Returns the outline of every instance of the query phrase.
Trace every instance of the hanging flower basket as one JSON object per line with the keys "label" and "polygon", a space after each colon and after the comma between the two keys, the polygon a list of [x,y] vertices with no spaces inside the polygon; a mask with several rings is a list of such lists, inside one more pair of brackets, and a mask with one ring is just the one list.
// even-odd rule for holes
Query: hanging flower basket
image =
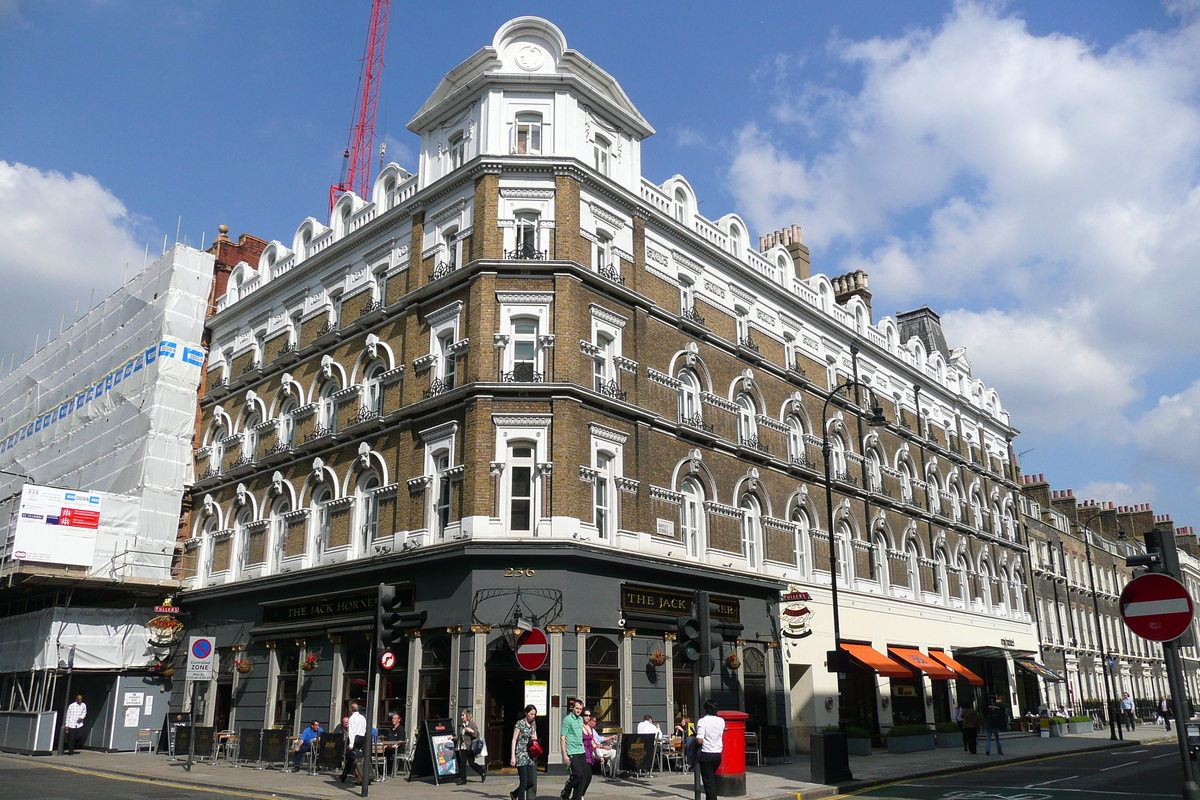
{"label": "hanging flower basket", "polygon": [[729,670],[733,671],[738,669],[741,665],[740,660],[736,654],[731,654],[726,659],[726,664]]}
{"label": "hanging flower basket", "polygon": [[310,671],[316,668],[319,662],[317,653],[310,653],[300,664],[301,668],[306,671]]}
{"label": "hanging flower basket", "polygon": [[151,665],[151,670],[159,675],[166,677],[169,677],[173,675],[175,671],[170,662],[164,661],[158,661]]}
{"label": "hanging flower basket", "polygon": [[649,662],[656,667],[662,667],[666,662],[666,658],[665,653],[661,650],[655,649],[649,656]]}
{"label": "hanging flower basket", "polygon": [[247,659],[242,659],[234,662],[234,667],[239,673],[246,674],[251,672],[253,665],[251,661]]}

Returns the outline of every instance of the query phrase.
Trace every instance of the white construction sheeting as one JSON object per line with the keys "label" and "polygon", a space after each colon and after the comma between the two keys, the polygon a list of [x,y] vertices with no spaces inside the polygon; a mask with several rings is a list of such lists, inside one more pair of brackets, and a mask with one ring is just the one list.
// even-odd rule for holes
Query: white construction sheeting
{"label": "white construction sheeting", "polygon": [[[158,565],[161,578],[169,577],[169,554],[175,545],[182,492],[193,479],[192,437],[204,354],[200,345],[214,269],[214,256],[178,244],[0,382],[0,470],[34,476],[32,482],[120,496],[133,503],[132,532],[115,533],[110,541],[98,535],[94,574],[101,577],[134,577],[121,567]],[[11,501],[0,504],[0,562],[13,556],[10,517],[16,506]],[[25,480],[0,474],[0,498],[14,493]]]}
{"label": "white construction sheeting", "polygon": [[53,669],[67,662],[71,646],[75,647],[74,670],[115,669],[144,666],[153,658],[145,625],[151,616],[146,610],[82,608],[51,608],[0,619],[0,673]]}

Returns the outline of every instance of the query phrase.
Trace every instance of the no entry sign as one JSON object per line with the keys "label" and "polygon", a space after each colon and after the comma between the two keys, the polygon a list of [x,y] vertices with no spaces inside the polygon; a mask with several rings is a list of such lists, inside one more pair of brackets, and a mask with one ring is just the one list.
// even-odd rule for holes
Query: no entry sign
{"label": "no entry sign", "polygon": [[534,671],[542,667],[548,657],[548,643],[544,632],[538,628],[534,628],[521,634],[517,641],[516,656],[519,666],[528,671]]}
{"label": "no entry sign", "polygon": [[1187,629],[1193,619],[1194,605],[1184,586],[1172,576],[1152,573],[1140,576],[1127,585],[1120,596],[1120,610],[1124,622],[1133,633],[1146,639],[1159,642],[1171,641],[1181,636]]}

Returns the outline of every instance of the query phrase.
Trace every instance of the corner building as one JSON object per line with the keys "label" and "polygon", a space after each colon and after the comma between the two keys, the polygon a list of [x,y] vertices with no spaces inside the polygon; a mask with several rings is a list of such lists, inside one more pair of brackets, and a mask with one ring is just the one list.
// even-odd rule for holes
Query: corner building
{"label": "corner building", "polygon": [[[336,725],[351,699],[365,700],[375,586],[400,583],[414,620],[395,671],[381,685],[377,711],[401,710],[409,727],[471,707],[497,760],[504,754],[529,679],[546,680],[552,705],[583,695],[607,727],[632,731],[644,713],[670,722],[691,709],[691,675],[674,652],[676,621],[690,613],[692,592],[706,589],[721,601],[720,667],[706,688],[724,708],[742,708],[778,747],[836,720],[824,701],[837,684],[821,665],[832,646],[821,411],[832,387],[853,376],[870,386],[886,410],[888,427],[867,430],[855,392],[833,396],[828,415],[846,641],[887,647],[1035,646],[1017,553],[1010,426],[995,393],[971,378],[965,356],[946,349],[932,311],[872,323],[866,275],[812,276],[798,227],[780,231],[751,246],[747,227],[735,214],[708,221],[682,176],[657,186],[640,176],[640,143],[654,131],[613,78],[568,46],[561,32],[546,20],[522,16],[503,25],[492,42],[450,71],[408,126],[421,140],[418,174],[388,164],[368,197],[341,196],[326,224],[307,218],[289,243],[270,242],[258,261],[235,268],[212,319],[190,535],[183,548],[191,588],[180,598],[199,630],[217,635],[221,669],[199,692],[199,715],[219,727],[279,726],[295,732],[311,717]],[[948,715],[954,689],[897,663],[907,715]],[[855,690],[856,715],[876,730],[891,724],[892,678],[863,665]],[[503,634],[515,616],[546,629],[551,654],[540,672],[521,671]],[[1002,651],[995,685],[1008,688]]]}

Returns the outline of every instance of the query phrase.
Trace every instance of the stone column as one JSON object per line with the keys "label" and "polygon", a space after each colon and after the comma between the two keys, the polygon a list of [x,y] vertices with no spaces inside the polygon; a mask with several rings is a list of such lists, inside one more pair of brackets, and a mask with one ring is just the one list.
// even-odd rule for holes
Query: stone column
{"label": "stone column", "polygon": [[409,741],[414,743],[417,730],[416,723],[418,716],[420,684],[420,675],[423,653],[423,643],[420,629],[413,629],[405,632],[409,638],[408,659],[408,694],[406,708],[406,720],[410,733]]}
{"label": "stone column", "polygon": [[[576,640],[576,685],[571,696],[583,699],[586,706],[586,640],[591,631],[591,625],[575,625]],[[564,711],[569,710],[565,706],[566,697],[564,696]]]}
{"label": "stone column", "polygon": [[[559,726],[561,714],[565,711],[561,707],[563,699],[563,636],[568,626],[561,624],[549,624],[545,628],[548,636],[550,652],[550,667],[549,684],[550,706],[546,709],[549,725],[545,745],[549,764],[562,764],[559,743]],[[560,708],[555,708],[553,704],[554,698],[559,698]]]}
{"label": "stone column", "polygon": [[[674,694],[674,664],[673,653],[676,634],[671,631],[663,634],[663,650],[666,660],[662,670],[666,680],[666,710],[665,719],[672,729],[675,721],[674,712],[675,699]],[[671,732],[664,727],[664,732]]]}
{"label": "stone column", "polygon": [[[471,624],[473,654],[471,683],[472,687],[472,695],[468,706],[472,711],[473,718],[482,732],[486,723],[485,715],[486,671],[487,639],[491,629],[491,625]],[[460,648],[453,648],[454,655],[459,655]],[[457,674],[452,666],[452,675]]]}
{"label": "stone column", "polygon": [[622,709],[621,713],[623,722],[622,729],[631,731],[637,728],[632,724],[633,718],[633,689],[632,685],[633,655],[632,645],[636,633],[636,629],[624,629],[622,633],[619,668],[620,668],[620,681],[622,697]]}

